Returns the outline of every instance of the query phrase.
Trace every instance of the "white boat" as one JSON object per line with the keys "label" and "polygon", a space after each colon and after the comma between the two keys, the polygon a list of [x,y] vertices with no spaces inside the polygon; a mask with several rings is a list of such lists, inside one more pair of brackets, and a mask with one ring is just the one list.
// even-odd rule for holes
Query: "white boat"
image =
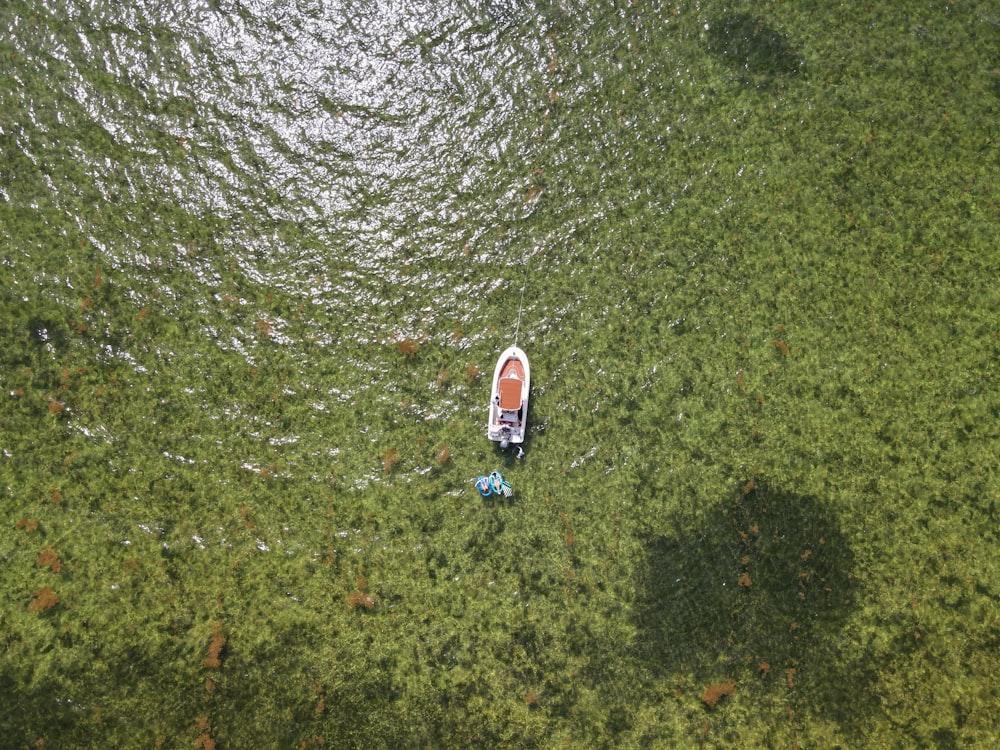
{"label": "white boat", "polygon": [[530,369],[528,359],[524,351],[515,345],[503,351],[498,359],[493,376],[487,436],[490,440],[500,443],[501,448],[505,449],[511,444],[523,443],[526,433],[530,382]]}

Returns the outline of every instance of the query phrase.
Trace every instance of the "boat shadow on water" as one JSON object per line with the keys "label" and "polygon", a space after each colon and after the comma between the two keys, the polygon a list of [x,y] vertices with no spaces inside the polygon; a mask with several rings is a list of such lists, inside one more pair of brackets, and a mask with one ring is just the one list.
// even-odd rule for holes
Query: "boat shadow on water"
{"label": "boat shadow on water", "polygon": [[795,688],[798,699],[809,704],[816,712],[857,731],[864,723],[865,707],[873,702],[872,673],[862,654],[846,653],[844,628],[856,606],[856,585],[853,578],[854,555],[831,510],[818,500],[750,484],[689,525],[681,524],[675,534],[647,538],[646,568],[640,576],[641,597],[637,609],[640,652],[656,674],[692,674],[706,685],[732,679],[765,690]]}

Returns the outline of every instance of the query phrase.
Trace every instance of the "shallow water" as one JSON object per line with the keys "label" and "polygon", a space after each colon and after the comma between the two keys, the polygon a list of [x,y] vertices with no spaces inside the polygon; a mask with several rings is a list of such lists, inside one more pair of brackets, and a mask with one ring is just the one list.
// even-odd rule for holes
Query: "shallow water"
{"label": "shallow water", "polygon": [[[0,55],[9,85],[0,90],[0,280],[0,457],[3,669],[0,727],[12,746],[418,747],[988,746],[996,740],[998,349],[997,99],[1000,94],[1000,17],[990,3],[903,3],[811,8],[792,3],[569,3],[13,2],[0,9]],[[531,434],[519,463],[484,439],[490,373],[515,332],[532,360]],[[500,468],[516,490],[512,502],[483,501],[471,480]]]}

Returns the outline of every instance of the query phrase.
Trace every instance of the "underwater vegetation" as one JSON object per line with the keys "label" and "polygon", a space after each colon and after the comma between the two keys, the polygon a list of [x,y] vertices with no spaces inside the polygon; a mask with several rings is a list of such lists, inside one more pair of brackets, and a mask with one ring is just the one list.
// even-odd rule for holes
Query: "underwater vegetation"
{"label": "underwater vegetation", "polygon": [[[997,12],[987,3],[604,2],[327,4],[286,2],[56,3],[11,0],[0,9],[0,54],[13,85],[0,88],[0,740],[6,748],[466,748],[995,747],[1000,723],[1000,428],[1000,296]],[[516,329],[533,362],[533,394],[523,461],[497,450],[484,436],[491,366]],[[517,492],[482,498],[474,479],[500,471]]]}
{"label": "underwater vegetation", "polygon": [[730,13],[710,19],[706,25],[708,32],[708,51],[718,56],[733,68],[754,75],[770,77],[797,73],[803,62],[802,53],[794,48],[786,36],[772,28],[763,17],[744,13]]}

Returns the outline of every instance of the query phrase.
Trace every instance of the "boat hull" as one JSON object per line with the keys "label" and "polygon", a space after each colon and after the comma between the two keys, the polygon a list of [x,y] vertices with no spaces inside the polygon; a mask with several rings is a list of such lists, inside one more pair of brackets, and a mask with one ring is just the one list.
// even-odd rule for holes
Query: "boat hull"
{"label": "boat hull", "polygon": [[516,346],[511,346],[502,352],[495,367],[492,384],[487,435],[489,439],[502,445],[522,443],[526,435],[530,384],[530,366],[525,352]]}

